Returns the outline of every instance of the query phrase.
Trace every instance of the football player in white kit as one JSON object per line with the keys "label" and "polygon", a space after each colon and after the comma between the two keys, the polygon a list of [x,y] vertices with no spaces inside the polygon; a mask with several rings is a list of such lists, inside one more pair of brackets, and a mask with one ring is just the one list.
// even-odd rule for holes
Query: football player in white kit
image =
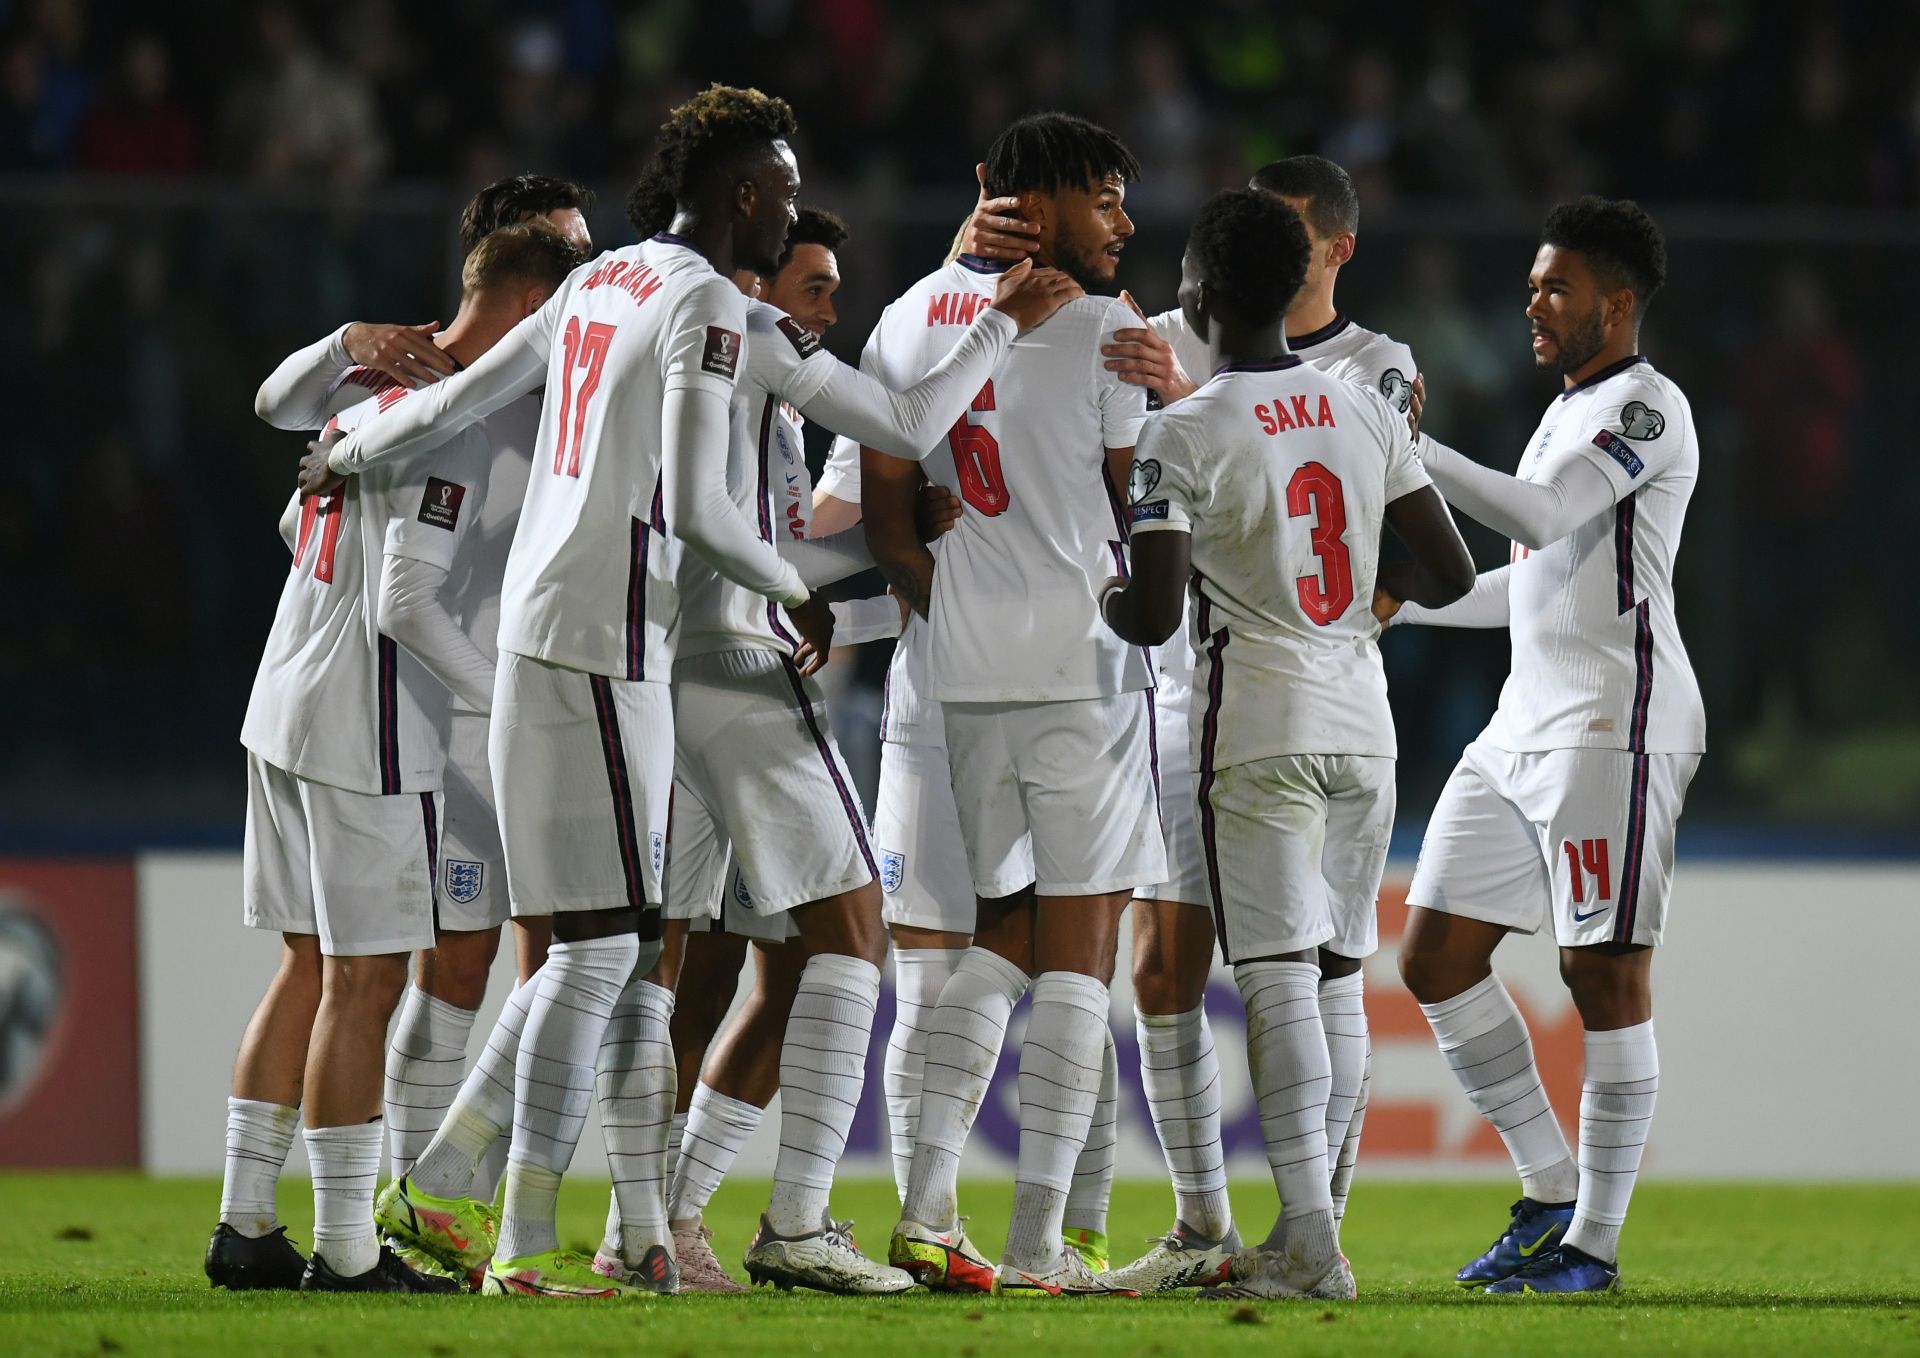
{"label": "football player in white kit", "polygon": [[[295,556],[241,733],[250,753],[245,877],[247,921],[285,937],[282,966],[242,1040],[229,1107],[228,1165],[221,1216],[205,1262],[210,1280],[229,1287],[288,1286],[297,1257],[274,1220],[273,1192],[303,1096],[315,1182],[316,1246],[300,1286],[313,1291],[447,1290],[457,1284],[417,1273],[376,1240],[372,1208],[383,1132],[375,1072],[411,950],[433,945],[439,916],[436,882],[447,701],[489,703],[491,666],[440,600],[451,573],[470,571],[494,453],[492,435],[512,433],[512,423],[458,432],[428,456],[384,467],[324,498],[294,498],[282,527]],[[455,363],[474,362],[547,298],[581,256],[552,226],[537,222],[493,236],[465,262],[461,313],[437,342]],[[353,428],[411,393],[386,373],[355,367],[297,387],[313,418]],[[271,408],[297,393],[270,382],[261,399]]]}
{"label": "football player in white kit", "polygon": [[[514,913],[553,914],[555,941],[523,1011],[511,1004],[490,1042],[517,1050],[506,1210],[486,1278],[488,1290],[551,1297],[606,1298],[627,1286],[594,1272],[591,1259],[560,1250],[553,1221],[560,1180],[576,1145],[609,1017],[629,986],[639,982],[643,914],[656,930],[674,744],[669,680],[680,603],[674,580],[683,543],[736,582],[785,606],[795,630],[825,650],[831,618],[789,566],[741,515],[726,488],[727,419],[745,336],[744,301],[728,277],[737,266],[772,267],[792,218],[798,175],[791,149],[792,110],[760,92],[714,85],[671,112],[660,137],[677,208],[671,231],[581,266],[549,302],[481,363],[423,393],[416,406],[337,444],[302,476],[318,484],[475,420],[544,382],[548,393],[534,469],[506,574],[490,752]],[[451,1199],[506,1118],[501,1094],[470,1075],[437,1136],[400,1190],[418,1243],[452,1266],[471,1267],[487,1246],[484,1215],[449,1217]],[[827,941],[822,957],[860,952],[851,929]]]}
{"label": "football player in white kit", "polygon": [[[912,467],[867,449],[862,455],[863,523],[880,567],[927,621],[926,692],[945,726],[952,790],[979,910],[974,942],[945,986],[929,1029],[921,1112],[905,1201],[889,1256],[936,1285],[978,1287],[977,1264],[961,1255],[956,1195],[958,1157],[1004,1038],[1006,1016],[1033,974],[1033,1009],[1021,1055],[1021,1151],[1008,1244],[991,1286],[1009,1296],[1109,1292],[1061,1237],[1065,1202],[1104,1081],[1111,969],[1119,917],[1134,887],[1159,879],[1165,868],[1154,780],[1150,659],[1103,628],[1093,605],[1098,582],[1125,564],[1122,494],[1145,394],[1102,369],[1097,346],[1132,315],[1120,300],[1089,297],[1074,301],[1012,350],[929,461],[929,476],[956,485],[968,509],[932,555],[911,532]],[[1121,203],[1139,165],[1113,134],[1068,114],[1037,114],[1013,123],[987,153],[986,191],[1019,196],[1022,215],[1043,225],[1039,258],[1096,287],[1110,283],[1132,226]],[[995,266],[963,257],[919,282],[887,310],[869,354],[891,379],[919,369],[980,306]]]}
{"label": "football player in white kit", "polygon": [[[745,1262],[754,1279],[848,1293],[900,1292],[914,1286],[909,1275],[864,1258],[828,1214],[828,1193],[864,1079],[865,1040],[851,1046],[854,1010],[872,1017],[885,953],[876,865],[852,779],[826,724],[824,694],[795,658],[800,641],[777,605],[724,579],[704,562],[688,559],[679,572],[683,607],[673,675],[678,816],[704,812],[714,833],[730,845],[754,915],[768,922],[790,913],[809,957],[791,1008],[781,1064],[781,1148],[772,1199]],[[814,333],[766,301],[747,301],[747,345],[733,403],[733,444],[727,481],[737,507],[818,586],[853,573],[869,561],[860,533],[834,547],[775,528],[787,504],[781,449],[799,447],[789,408],[872,444],[916,457],[958,419],[1019,332],[1043,321],[1080,290],[1064,274],[1027,265],[1002,277],[992,305],[918,381],[887,385],[835,359]],[[659,1178],[669,1115],[645,1116],[603,1080],[602,1125],[610,1129],[620,1240],[608,1237],[633,1265],[640,1240],[665,1233]],[[665,1045],[679,958],[674,948],[609,1029],[608,1041]],[[860,938],[859,954],[824,952],[820,943],[848,931]],[[670,215],[670,196],[651,212],[634,196],[635,225]]]}
{"label": "football player in white kit", "polygon": [[[449,718],[436,944],[415,958],[415,979],[401,1004],[388,1049],[385,1104],[391,1178],[404,1177],[439,1126],[464,1073],[467,1042],[509,910],[487,755],[487,709],[455,694]],[[255,412],[278,429],[317,429],[326,420],[326,396],[343,373],[357,363],[416,388],[457,370],[457,364],[430,340],[437,327],[355,323],[286,358],[259,390]],[[475,541],[457,566],[449,594],[460,627],[491,664],[496,657],[500,584],[528,478],[540,407],[537,397],[528,397],[494,413],[486,424],[495,459],[475,530]],[[524,174],[497,180],[478,191],[460,215],[459,241],[463,259],[470,259],[481,240],[503,227],[538,218],[552,224],[585,259],[592,246],[583,211],[593,195],[578,183],[549,176]],[[544,960],[550,930],[542,917],[519,921],[514,930],[519,978],[524,983]],[[509,1143],[504,1135],[496,1141],[474,1182],[472,1196],[491,1202]],[[480,686],[491,704],[491,673]]]}
{"label": "football player in white kit", "polygon": [[[1511,476],[1491,470],[1421,435],[1422,462],[1450,503],[1513,539],[1510,564],[1480,576],[1470,596],[1443,610],[1401,606],[1388,586],[1377,610],[1397,623],[1510,628],[1513,664],[1491,722],[1463,754],[1430,818],[1411,889],[1400,969],[1470,1100],[1507,1143],[1523,1186],[1508,1228],[1457,1280],[1495,1292],[1587,1292],[1617,1287],[1617,1243],[1651,1123],[1659,1072],[1652,1020],[1651,960],[1666,923],[1678,816],[1706,742],[1703,705],[1674,616],[1674,563],[1700,456],[1686,396],[1639,351],[1639,326],[1667,271],[1661,231],[1636,203],[1588,197],[1556,207],[1547,218],[1528,282],[1535,365],[1560,373],[1563,383]],[[1567,985],[1586,1031],[1577,1167],[1538,1077],[1524,1020],[1490,965],[1507,932],[1533,933],[1551,927]]]}
{"label": "football player in white kit", "polygon": [[[1143,1084],[1175,1192],[1175,1224],[1144,1256],[1116,1271],[1111,1281],[1149,1293],[1223,1279],[1239,1240],[1232,1223],[1221,1134],[1219,1067],[1204,1001],[1215,935],[1192,796],[1193,774],[1186,736],[1194,658],[1184,628],[1154,652],[1158,664],[1159,764],[1170,876],[1165,882],[1139,890],[1132,912],[1132,973]],[[1334,294],[1339,272],[1353,257],[1360,215],[1356,189],[1344,169],[1320,156],[1302,155],[1270,163],[1253,173],[1248,186],[1275,195],[1301,215],[1312,248],[1306,278],[1287,311],[1288,348],[1308,365],[1375,391],[1402,412],[1407,411],[1416,369],[1406,345],[1355,324],[1337,309]],[[1343,1218],[1364,1119],[1371,1058],[1361,965],[1378,947],[1375,919],[1355,913],[1321,951],[1321,1014],[1334,1071],[1327,1111],[1335,1216]],[[1144,385],[1166,406],[1180,400],[1208,375],[1206,350],[1177,307],[1120,333],[1102,350],[1122,379]],[[965,233],[969,247],[1003,257],[1023,257],[1031,228],[983,200]],[[1135,479],[1134,498],[1152,490]]]}
{"label": "football player in white kit", "polygon": [[[1102,612],[1124,639],[1158,645],[1178,627],[1191,583],[1196,688],[1207,696],[1191,722],[1203,869],[1223,958],[1231,965],[1247,1009],[1249,1064],[1282,1213],[1263,1246],[1232,1261],[1240,1285],[1203,1295],[1348,1299],[1355,1293],[1332,1208],[1326,1111],[1331,1068],[1320,1012],[1320,947],[1370,930],[1393,817],[1395,739],[1370,605],[1376,574],[1434,606],[1452,602],[1472,587],[1473,564],[1443,503],[1417,462],[1403,417],[1373,392],[1308,366],[1287,349],[1287,308],[1309,271],[1310,239],[1294,210],[1267,193],[1248,187],[1218,194],[1201,209],[1187,244],[1180,298],[1188,331],[1206,344],[1209,381],[1176,405],[1149,417],[1136,450],[1133,577],[1109,582]],[[1413,562],[1381,568],[1378,554],[1383,522],[1411,546]]]}

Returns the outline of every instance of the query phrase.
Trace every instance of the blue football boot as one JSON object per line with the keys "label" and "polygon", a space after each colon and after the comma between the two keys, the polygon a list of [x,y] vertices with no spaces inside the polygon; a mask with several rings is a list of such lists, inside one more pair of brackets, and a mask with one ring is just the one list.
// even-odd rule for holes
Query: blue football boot
{"label": "blue football boot", "polygon": [[1613,1291],[1619,1287],[1618,1269],[1615,1264],[1602,1261],[1572,1246],[1561,1244],[1539,1252],[1519,1271],[1486,1287],[1484,1292],[1492,1294],[1555,1293],[1588,1293]]}
{"label": "blue football boot", "polygon": [[1512,1205],[1510,1225],[1482,1255],[1458,1271],[1455,1281],[1463,1287],[1480,1287],[1515,1275],[1543,1253],[1559,1245],[1571,1223],[1574,1213],[1574,1204],[1546,1204],[1524,1197]]}

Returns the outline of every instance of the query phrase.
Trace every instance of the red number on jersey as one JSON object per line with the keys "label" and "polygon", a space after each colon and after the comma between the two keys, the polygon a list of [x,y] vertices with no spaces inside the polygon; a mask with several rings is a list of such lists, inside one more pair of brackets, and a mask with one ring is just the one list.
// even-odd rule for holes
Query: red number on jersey
{"label": "red number on jersey", "polygon": [[[965,415],[949,431],[948,441],[955,460],[962,499],[990,518],[1004,513],[1010,503],[1010,495],[1001,473],[998,442],[990,430],[971,423]],[[990,379],[972,402],[971,410],[976,412],[996,410],[993,385]]]}
{"label": "red number on jersey", "polygon": [[[584,426],[589,402],[599,386],[604,365],[615,327],[599,321],[587,324],[583,332],[578,317],[569,317],[563,339],[565,377],[562,383],[553,472],[579,477]],[[575,394],[572,378],[576,368],[586,369]]]}
{"label": "red number on jersey", "polygon": [[1309,541],[1321,564],[1319,574],[1298,577],[1296,585],[1300,606],[1317,625],[1326,626],[1344,614],[1355,600],[1350,555],[1342,537],[1346,526],[1343,485],[1337,477],[1321,463],[1310,462],[1297,469],[1287,486],[1287,506],[1290,517],[1317,516]]}

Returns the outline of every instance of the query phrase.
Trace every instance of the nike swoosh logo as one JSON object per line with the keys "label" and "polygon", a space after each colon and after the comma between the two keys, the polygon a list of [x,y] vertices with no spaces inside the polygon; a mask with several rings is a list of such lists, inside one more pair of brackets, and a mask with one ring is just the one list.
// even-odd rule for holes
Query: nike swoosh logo
{"label": "nike swoosh logo", "polygon": [[1572,917],[1575,922],[1582,922],[1607,912],[1612,907],[1602,906],[1590,911],[1583,913],[1577,910],[1572,913]]}
{"label": "nike swoosh logo", "polygon": [[1522,1257],[1530,1257],[1536,1253],[1553,1233],[1556,1227],[1551,1226],[1530,1245],[1519,1245],[1519,1252]]}

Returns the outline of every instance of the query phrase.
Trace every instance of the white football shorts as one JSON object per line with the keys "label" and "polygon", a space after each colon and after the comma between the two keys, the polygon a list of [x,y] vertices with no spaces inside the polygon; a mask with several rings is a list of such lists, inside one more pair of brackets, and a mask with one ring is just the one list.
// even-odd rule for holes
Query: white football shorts
{"label": "white football shorts", "polygon": [[1293,755],[1267,758],[1201,772],[1197,812],[1222,958],[1229,964],[1324,946],[1344,956],[1363,959],[1377,949],[1376,906],[1395,811],[1395,761],[1387,756]]}
{"label": "white football shorts", "polygon": [[1677,823],[1699,754],[1644,754],[1621,750],[1573,749],[1514,754],[1477,739],[1468,746],[1434,806],[1407,899],[1410,905],[1480,920],[1532,935],[1550,920],[1556,942],[1565,948],[1607,943],[1654,945],[1661,943],[1671,891]]}
{"label": "white football shorts", "polygon": [[489,749],[513,915],[526,916],[656,905],[661,902],[667,823],[673,771],[673,714],[669,684],[596,675],[503,650],[499,658]]}
{"label": "white football shorts", "polygon": [[[960,831],[946,746],[934,740],[905,742],[883,741],[877,796],[874,842],[880,859],[885,924],[969,935],[976,929],[976,896],[965,843]],[[1007,844],[1006,859],[989,874],[992,880],[1016,882],[1005,895],[1033,882],[1031,844],[1023,840]]]}
{"label": "white football shorts", "polygon": [[315,935],[327,956],[366,956],[405,953],[433,946],[435,930],[433,889],[441,810],[439,793],[370,794],[350,791],[298,777],[249,752],[247,760],[247,808],[243,853],[244,920],[249,926],[284,933]]}
{"label": "white football shorts", "polygon": [[439,927],[444,930],[479,931],[504,925],[510,914],[504,859],[487,754],[489,717],[456,709],[450,714],[443,796],[445,811],[442,831],[438,887]]}
{"label": "white football shorts", "polygon": [[675,719],[679,735],[677,778],[705,807],[719,834],[731,839],[735,862],[751,888],[754,911],[768,916],[857,888],[878,877],[865,817],[850,774],[829,729],[821,690],[785,657],[766,651],[729,651],[684,658],[674,665]]}
{"label": "white football shorts", "polygon": [[1005,896],[1025,885],[1003,875],[1023,843],[1030,847],[1036,894],[1051,896],[1091,895],[1133,890],[1166,879],[1167,865],[1156,778],[1149,690],[1110,696],[1036,703],[948,703],[943,705],[955,804],[978,896]]}
{"label": "white football shorts", "polygon": [[1208,908],[1212,904],[1195,810],[1194,787],[1186,706],[1156,701],[1154,712],[1160,793],[1160,810],[1168,871],[1166,881],[1136,889],[1135,899],[1168,901]]}
{"label": "white football shorts", "polygon": [[695,932],[724,932],[767,943],[781,943],[798,934],[788,911],[763,916],[755,910],[751,889],[742,877],[728,841],[716,832],[711,815],[696,794],[676,779],[670,825],[664,918],[689,920]]}

